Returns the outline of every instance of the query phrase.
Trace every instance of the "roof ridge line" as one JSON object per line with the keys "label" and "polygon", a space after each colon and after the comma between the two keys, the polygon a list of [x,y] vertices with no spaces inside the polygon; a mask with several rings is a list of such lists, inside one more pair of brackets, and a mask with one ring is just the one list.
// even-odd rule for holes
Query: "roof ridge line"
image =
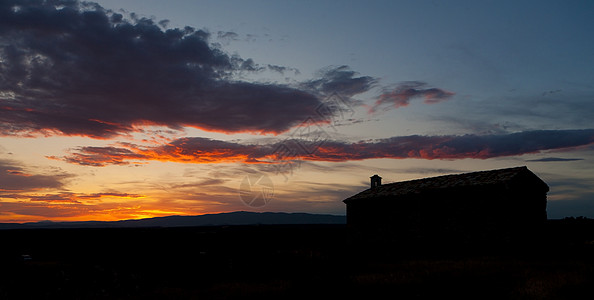
{"label": "roof ridge line", "polygon": [[413,179],[393,182],[382,184],[382,186],[394,184],[399,183],[403,183],[416,181],[425,180],[450,176],[457,176],[469,174],[485,173],[497,171],[501,171],[515,169],[526,169],[527,171],[527,166],[520,166],[516,167],[512,167],[499,169],[486,170],[478,171],[465,172],[463,173],[445,174],[436,176]]}
{"label": "roof ridge line", "polygon": [[358,193],[344,200],[349,201],[353,199],[383,197],[390,195],[399,195],[414,194],[429,190],[440,189],[446,189],[462,187],[481,186],[486,186],[499,184],[516,180],[520,174],[524,174],[527,172],[534,175],[539,181],[543,181],[528,169],[526,165],[506,168],[477,171],[455,174],[449,174],[437,176],[383,184],[383,185],[373,188],[369,188]]}

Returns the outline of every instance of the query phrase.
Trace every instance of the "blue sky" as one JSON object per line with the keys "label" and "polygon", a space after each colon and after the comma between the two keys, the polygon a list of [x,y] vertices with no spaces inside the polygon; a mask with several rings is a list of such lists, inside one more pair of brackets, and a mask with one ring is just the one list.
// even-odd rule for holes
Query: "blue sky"
{"label": "blue sky", "polygon": [[[594,22],[591,17],[594,5],[591,1],[109,1],[96,1],[102,8],[66,3],[59,5],[5,3],[2,41],[0,100],[4,116],[0,118],[0,170],[4,172],[1,199],[2,221],[117,219],[176,214],[195,214],[238,210],[315,212],[345,214],[341,200],[367,187],[369,176],[378,173],[388,182],[454,173],[526,165],[550,185],[548,217],[594,216],[593,167],[594,124],[591,119],[594,108]],[[248,174],[267,175],[274,186],[274,195],[264,207],[245,206],[238,191]],[[287,158],[280,173],[276,149],[292,139],[311,150]],[[327,107],[329,114],[323,115],[316,108]],[[332,102],[332,95],[340,96],[340,102]]]}

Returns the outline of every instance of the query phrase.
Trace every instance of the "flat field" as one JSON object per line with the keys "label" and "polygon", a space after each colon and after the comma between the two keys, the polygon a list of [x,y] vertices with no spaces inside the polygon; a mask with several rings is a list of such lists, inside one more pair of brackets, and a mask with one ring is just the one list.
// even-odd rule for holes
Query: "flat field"
{"label": "flat field", "polygon": [[423,245],[393,244],[373,244],[352,240],[345,225],[279,225],[165,228],[55,229],[0,230],[0,299],[182,299],[186,298],[225,299],[256,297],[263,299],[283,298],[294,299],[331,297],[398,298],[425,298],[440,299],[447,297],[474,299],[594,299],[594,252],[591,223],[549,222],[547,239],[537,245],[510,245],[474,247],[467,245],[445,245],[428,242]]}

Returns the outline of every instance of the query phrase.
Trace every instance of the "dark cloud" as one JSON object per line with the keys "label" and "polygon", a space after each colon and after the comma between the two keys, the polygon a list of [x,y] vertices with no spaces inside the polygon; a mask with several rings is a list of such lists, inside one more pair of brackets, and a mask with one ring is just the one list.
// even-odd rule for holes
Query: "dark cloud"
{"label": "dark cloud", "polygon": [[424,102],[428,104],[433,104],[450,99],[455,93],[437,88],[430,88],[425,82],[411,81],[409,82],[405,82],[390,90],[387,90],[378,97],[374,105],[370,108],[370,113],[376,112],[382,105],[384,110],[408,106],[411,100],[417,98],[424,98]]}
{"label": "dark cloud", "polygon": [[121,147],[80,147],[72,150],[70,154],[62,158],[54,157],[49,157],[53,159],[61,159],[70,163],[88,166],[124,165],[132,163],[138,163],[151,160],[184,162],[191,163],[209,163],[226,162],[249,161],[254,159],[254,157],[266,157],[266,151],[272,151],[269,148],[256,145],[244,145],[232,142],[221,141],[198,137],[192,138],[180,138],[162,146],[150,147],[142,147],[132,144],[122,144],[127,148]]}
{"label": "dark cloud", "polygon": [[[65,161],[71,163],[88,166],[122,165],[130,164],[129,160],[136,159],[145,160],[149,158],[144,155],[135,153],[129,149],[117,147],[81,147],[71,154],[64,158]],[[60,159],[54,156],[49,156],[46,158],[55,159]]]}
{"label": "dark cloud", "polygon": [[345,97],[350,97],[354,95],[363,93],[374,87],[378,80],[369,76],[364,76],[356,77],[358,72],[352,71],[348,66],[344,66],[336,67],[329,67],[320,71],[320,78],[308,81],[303,83],[303,87],[313,91],[320,92],[324,95],[328,96],[335,93]]}
{"label": "dark cloud", "polygon": [[260,71],[265,69],[265,67],[262,67],[254,62],[252,59],[248,59],[244,60],[236,57],[240,62],[238,65],[240,70],[252,72],[255,72]]}
{"label": "dark cloud", "polygon": [[300,73],[300,71],[296,68],[288,67],[284,66],[272,65],[268,64],[267,66],[269,70],[276,72],[277,72],[284,75],[286,73],[284,72],[290,71],[294,73],[295,75],[299,75]]}
{"label": "dark cloud", "polygon": [[9,160],[0,160],[0,197],[4,197],[2,193],[8,193],[34,191],[46,189],[59,189],[63,187],[65,179],[72,177],[72,175],[60,172],[50,175],[40,174],[36,174],[27,170],[27,168],[18,162]]}
{"label": "dark cloud", "polygon": [[29,199],[29,201],[33,201],[59,203],[81,203],[81,202],[77,200],[74,193],[61,193],[57,194],[34,195],[24,195],[20,197]]}
{"label": "dark cloud", "polygon": [[403,159],[407,158],[428,159],[461,159],[468,158],[481,159],[537,153],[546,150],[568,148],[594,144],[594,129],[583,130],[545,130],[527,131],[508,134],[486,135],[461,135],[427,136],[415,135],[363,141],[353,143],[344,141],[309,139],[289,139],[279,142],[259,145],[215,140],[200,137],[178,139],[162,146],[142,147],[131,144],[124,144],[125,148],[107,147],[81,147],[62,159],[68,162],[84,165],[101,166],[112,164],[124,164],[133,161],[153,160],[192,163],[211,163],[236,162],[274,164],[284,161],[298,160],[311,161],[328,161],[332,162],[381,158]]}
{"label": "dark cloud", "polygon": [[[230,56],[209,42],[210,33],[189,27],[164,30],[166,24],[132,14],[127,17],[104,9],[97,4],[74,1],[7,1],[0,2],[0,134],[25,136],[35,134],[83,135],[98,138],[107,138],[131,132],[145,125],[160,125],[176,128],[188,126],[214,131],[233,132],[278,133],[285,131],[312,115],[321,101],[313,94],[284,85],[244,82],[233,80],[233,73],[262,69],[250,59]],[[348,78],[348,72],[341,69],[319,84],[322,89],[344,88],[351,94],[366,88],[367,78]],[[223,37],[233,36],[228,32],[222,32]],[[350,88],[343,82],[352,82]]]}
{"label": "dark cloud", "polygon": [[225,40],[238,40],[239,36],[237,33],[229,31],[218,31],[217,34],[217,38]]}
{"label": "dark cloud", "polygon": [[550,130],[528,131],[508,134],[492,135],[468,135],[422,136],[418,135],[397,137],[347,144],[340,142],[328,142],[323,145],[324,149],[315,153],[314,156],[319,155],[319,159],[332,161],[353,160],[372,158],[394,158],[449,159],[475,158],[484,159],[496,157],[520,155],[547,150],[581,146],[594,143],[594,129],[584,130]]}
{"label": "dark cloud", "polygon": [[551,157],[547,157],[545,158],[536,159],[528,160],[525,161],[529,162],[561,162],[572,161],[576,161],[585,160],[581,158],[565,158]]}
{"label": "dark cloud", "polygon": [[[164,20],[160,20],[158,23],[161,27],[166,29],[168,26],[170,22],[170,21],[166,19]],[[112,17],[112,22],[113,20],[115,24],[116,23],[121,22],[121,17],[117,16],[116,16],[114,20]]]}

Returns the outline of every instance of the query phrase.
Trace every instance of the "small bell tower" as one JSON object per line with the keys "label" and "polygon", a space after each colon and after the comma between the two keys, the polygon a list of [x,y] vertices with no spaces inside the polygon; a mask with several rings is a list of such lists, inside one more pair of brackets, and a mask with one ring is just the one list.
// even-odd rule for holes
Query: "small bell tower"
{"label": "small bell tower", "polygon": [[377,187],[381,186],[381,182],[382,178],[376,174],[372,176],[371,177],[371,189],[373,189]]}

